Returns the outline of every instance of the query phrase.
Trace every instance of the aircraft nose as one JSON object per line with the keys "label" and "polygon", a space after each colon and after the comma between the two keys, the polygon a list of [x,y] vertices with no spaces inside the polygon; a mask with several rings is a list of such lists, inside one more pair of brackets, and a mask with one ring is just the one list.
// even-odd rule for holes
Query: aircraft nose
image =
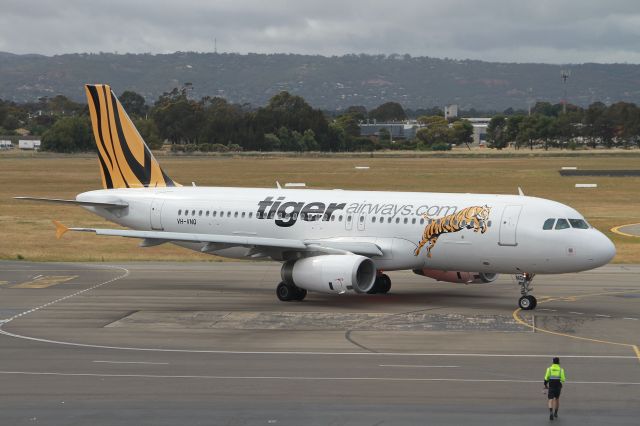
{"label": "aircraft nose", "polygon": [[616,250],[615,246],[609,238],[605,235],[599,231],[595,231],[597,232],[597,237],[595,239],[592,251],[592,259],[589,259],[597,266],[602,266],[607,264],[614,258],[616,254]]}

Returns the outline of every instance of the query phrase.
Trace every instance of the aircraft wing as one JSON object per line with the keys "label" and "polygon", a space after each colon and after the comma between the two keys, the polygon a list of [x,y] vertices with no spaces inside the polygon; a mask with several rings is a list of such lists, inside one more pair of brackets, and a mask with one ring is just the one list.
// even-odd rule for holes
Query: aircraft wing
{"label": "aircraft wing", "polygon": [[304,240],[273,238],[241,235],[225,235],[156,231],[145,231],[121,229],[91,228],[69,228],[57,221],[53,221],[56,226],[56,235],[59,239],[66,231],[87,232],[93,232],[97,235],[126,237],[143,239],[142,246],[151,246],[169,242],[207,243],[202,251],[213,251],[223,248],[238,246],[260,249],[283,249],[307,252],[320,252],[328,254],[358,254],[366,256],[382,256],[383,252],[376,244],[367,242],[332,241],[322,240]]}

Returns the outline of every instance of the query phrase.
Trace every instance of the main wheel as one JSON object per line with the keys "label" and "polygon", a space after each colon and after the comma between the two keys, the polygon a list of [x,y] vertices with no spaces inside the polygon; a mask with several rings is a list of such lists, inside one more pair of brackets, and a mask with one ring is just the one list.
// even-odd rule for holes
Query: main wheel
{"label": "main wheel", "polygon": [[378,293],[380,293],[384,294],[388,293],[391,288],[391,284],[392,284],[391,280],[389,276],[385,274],[380,275],[380,284],[378,289]]}
{"label": "main wheel", "polygon": [[293,288],[281,281],[276,288],[276,292],[277,296],[280,301],[290,301],[295,299],[297,295],[296,289]]}
{"label": "main wheel", "polygon": [[306,296],[307,294],[307,289],[297,288],[295,290],[296,295],[294,300],[302,301]]}
{"label": "main wheel", "polygon": [[534,309],[537,304],[537,299],[533,296],[528,295],[526,296],[522,296],[519,300],[519,307],[524,310],[530,310]]}

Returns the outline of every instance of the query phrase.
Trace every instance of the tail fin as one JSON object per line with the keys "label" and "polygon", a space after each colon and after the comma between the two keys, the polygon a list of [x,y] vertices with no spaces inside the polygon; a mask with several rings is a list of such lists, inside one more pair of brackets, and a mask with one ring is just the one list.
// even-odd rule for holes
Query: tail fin
{"label": "tail fin", "polygon": [[103,84],[85,85],[94,136],[98,149],[103,188],[159,187],[180,186],[164,173],[127,114],[109,86]]}

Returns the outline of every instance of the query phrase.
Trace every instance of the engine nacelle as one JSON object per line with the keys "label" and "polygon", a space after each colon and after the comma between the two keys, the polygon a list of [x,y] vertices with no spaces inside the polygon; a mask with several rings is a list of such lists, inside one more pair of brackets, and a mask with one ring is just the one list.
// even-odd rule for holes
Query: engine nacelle
{"label": "engine nacelle", "polygon": [[282,279],[285,283],[292,284],[300,288],[312,291],[328,293],[343,293],[347,292],[366,293],[373,288],[377,272],[374,262],[367,257],[356,255],[322,255],[287,262],[282,266],[281,273]]}
{"label": "engine nacelle", "polygon": [[412,270],[414,273],[420,275],[435,279],[435,280],[439,281],[470,284],[474,283],[490,283],[496,280],[499,274],[493,273],[467,272],[451,271],[446,271],[435,269],[425,269]]}

